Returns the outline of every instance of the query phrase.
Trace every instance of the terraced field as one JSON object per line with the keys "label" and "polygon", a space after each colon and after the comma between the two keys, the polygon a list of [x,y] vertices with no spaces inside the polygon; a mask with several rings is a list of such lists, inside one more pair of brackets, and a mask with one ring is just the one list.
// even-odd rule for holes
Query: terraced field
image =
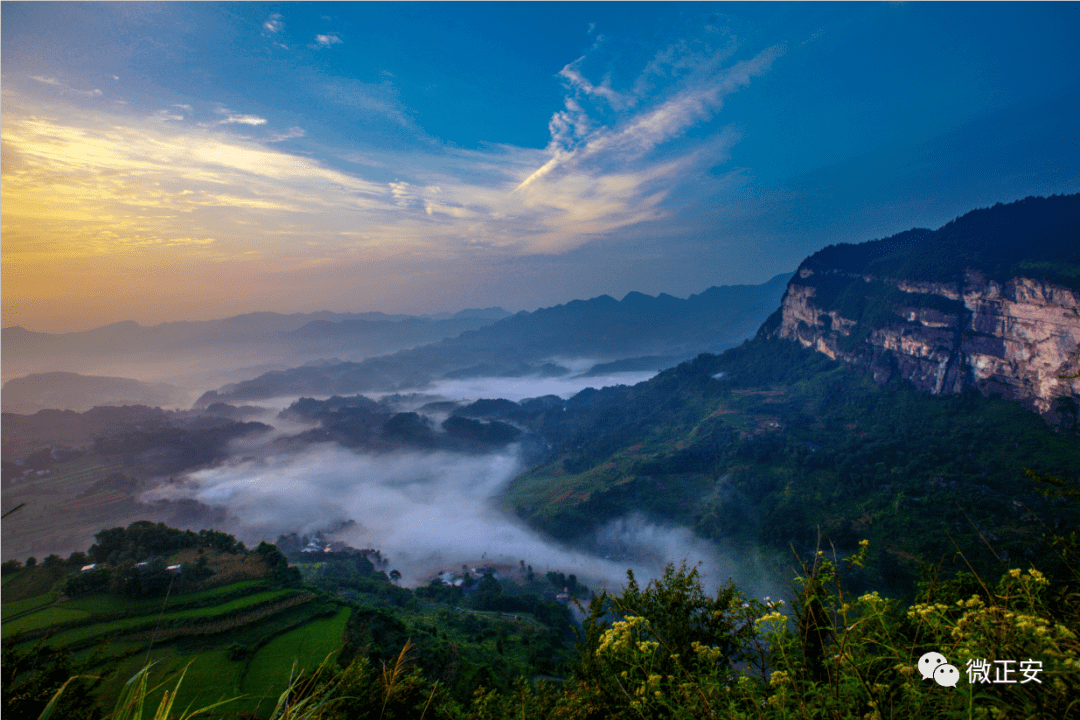
{"label": "terraced field", "polygon": [[[41,476],[31,475],[4,488],[2,509],[7,512],[24,502],[23,507],[3,521],[2,532],[4,557],[24,558],[35,555],[39,559],[50,553],[66,555],[74,548],[87,548],[93,541],[93,535],[103,528],[124,524],[140,511],[130,496],[115,492],[94,492],[84,495],[96,482],[124,469],[121,463],[96,457],[86,457],[58,464],[48,474]],[[65,523],[55,523],[56,517],[65,517]]]}
{"label": "terraced field", "polygon": [[343,635],[350,611],[344,607],[332,617],[308,623],[294,630],[279,636],[257,652],[250,664],[244,679],[243,688],[247,693],[254,695],[268,685],[283,685],[288,682],[290,673],[295,663],[296,671],[312,670],[329,657],[330,662],[341,647]]}
{"label": "terraced field", "polygon": [[[186,672],[179,700],[183,707],[192,702],[199,706],[243,696],[223,709],[226,713],[252,713],[262,708],[268,711],[277,695],[285,688],[294,658],[304,667],[314,666],[340,649],[343,632],[351,609],[321,601],[311,592],[301,588],[275,587],[271,580],[244,580],[207,590],[164,598],[138,599],[99,594],[61,601],[56,590],[2,604],[2,633],[5,645],[27,650],[39,641],[73,649],[76,660],[90,663],[87,671],[108,679],[97,692],[105,708],[114,703],[124,682],[148,662],[154,664],[150,680],[172,684],[180,671]],[[4,580],[20,585],[17,575]]]}
{"label": "terraced field", "polygon": [[275,602],[301,595],[297,590],[274,590],[248,595],[215,605],[184,610],[162,612],[162,605],[157,608],[144,607],[133,616],[106,622],[105,617],[114,617],[116,613],[96,616],[83,610],[66,608],[67,604],[51,605],[3,624],[2,637],[6,639],[20,632],[51,628],[49,643],[76,646],[86,641],[107,636],[121,636],[140,632],[144,634],[157,630],[156,637],[172,634],[213,634],[196,632],[206,621],[233,622],[233,616],[267,606],[273,606]]}

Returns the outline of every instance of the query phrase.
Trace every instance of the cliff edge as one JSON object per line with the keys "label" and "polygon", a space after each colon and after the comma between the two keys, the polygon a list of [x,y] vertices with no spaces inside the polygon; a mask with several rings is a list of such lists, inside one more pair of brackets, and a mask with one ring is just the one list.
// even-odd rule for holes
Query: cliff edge
{"label": "cliff edge", "polygon": [[830,246],[806,259],[787,286],[780,308],[763,326],[760,334],[796,341],[871,374],[880,383],[899,377],[930,393],[955,393],[970,387],[1022,402],[1051,421],[1077,427],[1080,392],[1080,225],[1080,195],[1033,198],[968,213],[937,230],[912,230],[890,238],[854,245]]}

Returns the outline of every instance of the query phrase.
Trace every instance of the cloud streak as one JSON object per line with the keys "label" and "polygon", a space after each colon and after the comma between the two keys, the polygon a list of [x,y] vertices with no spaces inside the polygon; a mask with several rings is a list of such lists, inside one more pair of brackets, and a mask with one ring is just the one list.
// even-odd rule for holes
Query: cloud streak
{"label": "cloud streak", "polygon": [[246,115],[230,114],[224,119],[217,124],[241,124],[255,126],[263,125],[267,124],[267,120],[253,115]]}

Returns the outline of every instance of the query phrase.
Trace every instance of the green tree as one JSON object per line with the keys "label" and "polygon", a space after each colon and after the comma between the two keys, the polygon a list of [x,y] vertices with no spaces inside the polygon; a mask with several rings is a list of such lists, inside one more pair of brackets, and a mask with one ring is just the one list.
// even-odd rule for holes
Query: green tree
{"label": "green tree", "polygon": [[75,664],[67,648],[50,648],[40,641],[30,649],[21,649],[13,642],[6,642],[2,654],[2,689],[4,717],[13,719],[38,718],[57,693],[63,689],[53,706],[52,717],[76,720],[96,720],[101,717],[91,694],[100,680],[82,674],[82,667]]}

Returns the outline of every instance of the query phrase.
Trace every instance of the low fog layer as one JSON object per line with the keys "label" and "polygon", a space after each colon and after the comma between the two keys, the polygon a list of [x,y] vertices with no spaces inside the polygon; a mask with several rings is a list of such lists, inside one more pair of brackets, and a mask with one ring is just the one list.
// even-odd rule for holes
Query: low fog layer
{"label": "low fog layer", "polygon": [[238,519],[237,534],[251,541],[272,540],[286,532],[310,533],[345,527],[332,536],[358,548],[378,548],[402,574],[405,585],[427,583],[437,572],[478,564],[527,562],[538,571],[557,570],[576,573],[581,579],[613,587],[623,584],[627,567],[632,567],[641,579],[657,577],[667,562],[699,564],[707,585],[714,587],[731,576],[749,590],[780,595],[768,586],[755,558],[738,558],[680,528],[666,528],[634,515],[601,528],[590,548],[569,548],[539,535],[497,506],[497,496],[522,469],[515,448],[486,455],[438,452],[424,453],[362,454],[324,443],[302,453],[245,460],[192,474],[185,483],[164,486],[144,495],[144,500],[193,498],[207,504],[226,506]]}
{"label": "low fog layer", "polygon": [[[546,378],[532,376],[517,378],[494,378],[486,377],[455,380],[447,379],[437,380],[424,388],[423,392],[455,399],[501,398],[515,401],[553,394],[566,399],[588,387],[597,388],[618,385],[633,385],[649,379],[657,374],[658,370],[651,372],[629,372],[600,376],[570,375]],[[576,372],[585,372],[594,364],[591,360],[559,361],[562,365]]]}
{"label": "low fog layer", "polygon": [[[583,581],[615,588],[625,583],[627,568],[633,568],[640,581],[659,576],[666,563],[699,564],[706,585],[713,589],[730,577],[751,594],[781,596],[757,555],[725,549],[694,536],[687,528],[665,527],[637,514],[610,522],[580,547],[568,547],[534,531],[500,506],[498,498],[515,476],[525,470],[516,444],[488,454],[418,451],[383,453],[358,452],[330,443],[315,444],[297,453],[274,450],[273,439],[311,427],[270,416],[259,418],[274,425],[277,432],[237,442],[232,462],[190,474],[183,482],[161,486],[143,495],[143,501],[191,498],[212,506],[225,506],[238,523],[229,529],[247,542],[274,541],[280,534],[323,532],[356,548],[377,548],[401,574],[404,585],[424,584],[441,571],[492,563],[518,564],[522,560],[540,572],[554,570],[577,574]],[[467,402],[482,397],[516,399],[552,394],[568,397],[586,387],[636,383],[653,373],[623,373],[607,378],[482,378],[439,382],[424,392]]]}

